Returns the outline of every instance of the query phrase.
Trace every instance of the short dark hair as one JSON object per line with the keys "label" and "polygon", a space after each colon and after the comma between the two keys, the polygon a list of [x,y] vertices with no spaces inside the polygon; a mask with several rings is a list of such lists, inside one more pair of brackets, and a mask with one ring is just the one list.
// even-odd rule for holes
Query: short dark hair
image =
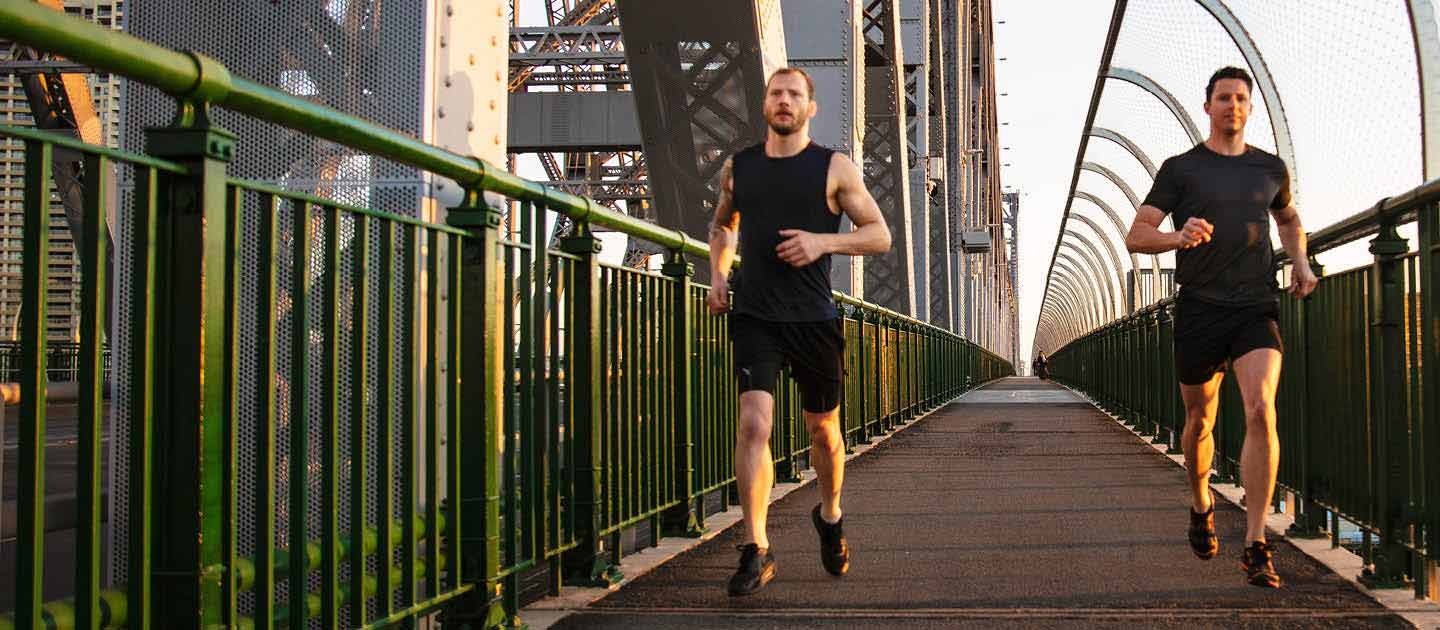
{"label": "short dark hair", "polygon": [[1237,79],[1243,81],[1246,85],[1248,91],[1253,91],[1253,80],[1247,71],[1241,68],[1231,66],[1227,66],[1216,71],[1210,78],[1206,88],[1205,94],[1206,102],[1208,103],[1213,93],[1214,87],[1219,80],[1226,79]]}
{"label": "short dark hair", "polygon": [[782,67],[774,71],[766,83],[767,92],[771,81],[776,77],[785,74],[795,74],[801,76],[805,81],[807,89],[807,98],[814,101],[815,86],[812,78],[806,71],[800,68],[787,66],[788,67]]}

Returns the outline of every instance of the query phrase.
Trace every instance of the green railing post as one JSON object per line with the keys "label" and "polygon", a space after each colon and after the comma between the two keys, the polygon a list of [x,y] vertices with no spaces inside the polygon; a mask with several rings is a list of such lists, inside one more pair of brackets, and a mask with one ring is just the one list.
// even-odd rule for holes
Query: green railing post
{"label": "green railing post", "polygon": [[[1424,487],[1416,489],[1424,498],[1424,519],[1421,523],[1426,535],[1428,566],[1417,573],[1417,594],[1440,600],[1440,586],[1434,578],[1440,577],[1440,521],[1440,459],[1440,365],[1432,360],[1421,362],[1421,413],[1416,423],[1421,456],[1416,458],[1416,478],[1422,480]],[[1427,204],[1418,211],[1420,286],[1421,357],[1435,357],[1440,354],[1440,313],[1436,295],[1440,288],[1440,276],[1436,275],[1436,262],[1440,255],[1440,204]]]}
{"label": "green railing post", "polygon": [[690,293],[693,285],[694,265],[686,260],[683,250],[672,250],[669,259],[662,267],[662,274],[673,280],[672,327],[673,362],[670,368],[675,385],[671,397],[675,425],[678,430],[674,477],[676,496],[682,501],[666,515],[665,534],[699,538],[704,532],[704,497],[696,493],[696,439],[693,364],[694,360],[695,314]]}
{"label": "green railing post", "polygon": [[573,235],[562,240],[560,250],[579,257],[570,293],[571,323],[571,373],[567,377],[572,403],[570,407],[573,445],[575,536],[578,546],[568,554],[564,564],[571,568],[566,582],[576,585],[608,587],[623,578],[618,568],[610,563],[602,532],[607,522],[608,490],[605,486],[606,470],[602,445],[605,369],[602,365],[600,279],[599,253],[602,244],[585,222],[576,222]]}
{"label": "green railing post", "polygon": [[855,440],[856,445],[870,442],[870,434],[868,426],[868,420],[871,396],[870,389],[866,385],[874,380],[870,364],[868,360],[870,340],[866,332],[866,311],[862,308],[855,308],[854,317],[857,323],[857,343],[858,347],[857,360],[858,380],[859,386],[854,388],[853,392],[857,397],[856,407],[859,411],[856,415],[858,419]]}
{"label": "green railing post", "polygon": [[1408,243],[1399,236],[1393,221],[1382,221],[1378,235],[1371,241],[1370,250],[1375,260],[1370,273],[1371,290],[1369,367],[1371,383],[1371,412],[1374,458],[1372,499],[1381,541],[1375,552],[1373,573],[1362,575],[1362,581],[1372,588],[1405,586],[1411,569],[1411,554],[1402,544],[1407,514],[1411,513],[1408,488],[1409,434],[1405,370],[1405,342],[1402,316],[1405,296],[1402,256],[1408,252]]}
{"label": "green railing post", "polygon": [[474,588],[445,611],[445,621],[487,628],[499,628],[516,623],[515,611],[506,611],[501,602],[500,563],[501,433],[506,379],[503,362],[506,350],[499,256],[498,232],[502,213],[485,202],[480,191],[470,189],[461,205],[449,209],[446,223],[472,232],[462,240],[460,294],[463,317],[458,321],[461,348],[458,372],[451,377],[463,380],[459,391],[461,443],[467,446],[467,454],[460,463],[460,530],[457,537],[461,548],[460,579]]}
{"label": "green railing post", "polygon": [[[1296,422],[1297,445],[1293,445],[1287,457],[1298,458],[1300,475],[1297,491],[1299,503],[1294,523],[1287,529],[1286,536],[1298,538],[1322,538],[1327,524],[1326,513],[1314,500],[1316,485],[1312,477],[1311,466],[1314,451],[1313,436],[1308,422]],[[1297,336],[1301,341],[1299,348],[1288,348],[1287,352],[1300,353],[1295,364],[1300,373],[1288,377],[1300,381],[1300,395],[1294,398],[1300,409],[1294,411],[1294,417],[1305,420],[1311,410],[1320,406],[1310,403],[1310,396],[1317,388],[1310,387],[1310,361],[1318,354],[1321,361],[1329,363],[1323,340],[1313,340],[1311,335],[1310,314],[1314,302],[1307,298],[1297,303]],[[1318,279],[1323,276],[1323,266],[1312,257],[1308,263]],[[1321,347],[1320,353],[1311,353],[1312,343]]]}
{"label": "green railing post", "polygon": [[226,505],[226,485],[233,482],[226,455],[229,444],[229,419],[225,403],[226,361],[226,252],[227,236],[226,165],[234,154],[235,136],[210,124],[206,102],[183,99],[171,127],[147,129],[147,152],[185,164],[190,175],[163,175],[161,190],[167,200],[159,209],[157,313],[156,329],[166,333],[155,337],[154,397],[154,495],[165,500],[153,513],[154,545],[152,553],[153,595],[164,599],[151,603],[157,627],[211,627],[234,624],[222,587],[235,558],[223,542],[234,513]]}

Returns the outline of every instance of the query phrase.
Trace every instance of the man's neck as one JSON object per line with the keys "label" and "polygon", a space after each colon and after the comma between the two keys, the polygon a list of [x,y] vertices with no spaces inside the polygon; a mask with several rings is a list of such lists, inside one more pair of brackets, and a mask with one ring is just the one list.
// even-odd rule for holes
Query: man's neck
{"label": "man's neck", "polygon": [[1213,130],[1204,144],[1212,151],[1218,154],[1228,156],[1238,156],[1244,153],[1246,149],[1243,132],[1229,134]]}
{"label": "man's neck", "polygon": [[768,157],[789,157],[797,154],[804,150],[810,143],[810,138],[808,134],[808,129],[801,129],[788,135],[779,134],[772,130],[768,130],[765,145],[765,152]]}

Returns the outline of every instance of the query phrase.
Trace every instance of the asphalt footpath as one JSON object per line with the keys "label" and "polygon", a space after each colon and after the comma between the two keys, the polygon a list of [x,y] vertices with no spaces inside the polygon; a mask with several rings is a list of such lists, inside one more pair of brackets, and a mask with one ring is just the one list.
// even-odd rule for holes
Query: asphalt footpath
{"label": "asphalt footpath", "polygon": [[768,523],[778,575],[765,589],[747,597],[730,597],[724,586],[736,567],[743,526],[737,525],[552,626],[563,629],[894,628],[900,630],[1015,627],[1036,628],[1406,628],[1411,626],[1290,545],[1278,540],[1275,564],[1285,587],[1275,591],[1249,586],[1239,565],[1245,512],[1222,500],[1215,508],[1221,555],[1207,562],[1193,557],[1186,541],[1188,491],[1181,469],[1137,437],[1066,390],[1031,378],[998,381],[934,412],[848,464],[843,498],[844,526],[852,552],[849,575],[834,579],[823,570],[809,513],[818,500],[813,483],[772,504]]}

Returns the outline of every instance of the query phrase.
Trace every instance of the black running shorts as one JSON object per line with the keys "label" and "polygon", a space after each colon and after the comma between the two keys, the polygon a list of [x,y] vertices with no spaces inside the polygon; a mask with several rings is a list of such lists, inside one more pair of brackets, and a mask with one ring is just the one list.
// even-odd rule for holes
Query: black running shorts
{"label": "black running shorts", "polygon": [[788,364],[799,389],[804,410],[814,413],[828,412],[838,407],[842,390],[844,353],[843,319],[809,322],[774,322],[732,312],[729,319],[731,339],[734,347],[734,361],[740,392],[759,390],[774,394],[780,370]]}
{"label": "black running shorts", "polygon": [[1228,363],[1256,349],[1271,348],[1283,352],[1283,346],[1278,326],[1278,304],[1272,301],[1250,306],[1226,306],[1213,304],[1181,296],[1176,302],[1175,309],[1174,351],[1178,379],[1181,384],[1196,385],[1207,383],[1217,372],[1224,372]]}

